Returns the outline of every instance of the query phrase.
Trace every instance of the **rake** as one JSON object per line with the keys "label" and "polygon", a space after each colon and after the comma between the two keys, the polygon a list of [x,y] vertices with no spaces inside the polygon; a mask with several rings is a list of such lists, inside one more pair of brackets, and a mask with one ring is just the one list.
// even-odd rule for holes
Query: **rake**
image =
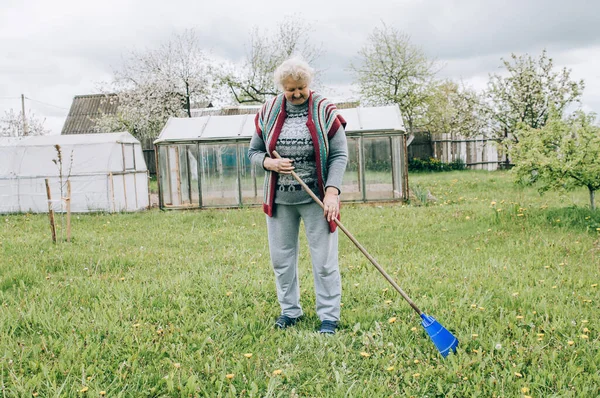
{"label": "rake", "polygon": [[[451,351],[455,352],[459,342],[457,338],[449,331],[445,328],[433,317],[422,312],[417,306],[401,288],[367,251],[345,227],[338,219],[334,219],[335,223],[375,267],[383,276],[417,313],[420,317],[422,326],[442,356],[446,357]],[[293,170],[291,174],[312,198],[317,203],[324,209],[323,203]],[[272,151],[273,156],[278,159],[282,159],[276,151]]]}

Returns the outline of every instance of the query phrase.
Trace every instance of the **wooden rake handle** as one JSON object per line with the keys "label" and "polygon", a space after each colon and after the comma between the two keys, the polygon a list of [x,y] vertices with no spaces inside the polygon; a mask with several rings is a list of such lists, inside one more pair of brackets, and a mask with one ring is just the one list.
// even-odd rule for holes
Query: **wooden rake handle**
{"label": "wooden rake handle", "polygon": [[[422,312],[410,298],[390,276],[377,262],[346,228],[337,218],[334,220],[337,225],[355,245],[375,267],[394,288],[408,303],[420,316]],[[324,209],[323,203],[294,171],[290,171],[292,175],[310,196],[317,203]],[[276,151],[272,151],[273,156],[278,159],[282,158]]]}

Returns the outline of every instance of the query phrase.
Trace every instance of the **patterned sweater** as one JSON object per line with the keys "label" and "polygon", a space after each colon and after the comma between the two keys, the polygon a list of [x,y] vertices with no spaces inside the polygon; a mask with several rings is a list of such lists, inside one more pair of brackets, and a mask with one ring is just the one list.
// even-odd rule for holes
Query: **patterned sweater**
{"label": "patterned sweater", "polygon": [[[248,154],[253,164],[263,166],[264,159],[274,149],[283,157],[294,159],[295,172],[304,180],[319,197],[323,198],[326,187],[332,186],[341,191],[341,184],[348,157],[346,139],[344,129],[345,122],[332,104],[318,94],[312,93],[308,101],[301,105],[288,104],[281,95],[268,102],[257,116],[257,134],[252,137]],[[265,185],[265,201],[263,208],[268,215],[272,215],[274,203],[287,204],[309,203],[312,199],[290,175],[281,175],[267,170]]]}

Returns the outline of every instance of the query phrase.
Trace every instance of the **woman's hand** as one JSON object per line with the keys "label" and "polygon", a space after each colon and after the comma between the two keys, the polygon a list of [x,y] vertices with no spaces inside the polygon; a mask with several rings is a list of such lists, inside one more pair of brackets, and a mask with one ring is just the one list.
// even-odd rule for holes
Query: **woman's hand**
{"label": "woman's hand", "polygon": [[275,158],[265,157],[263,164],[263,167],[268,170],[276,172],[282,174],[290,174],[294,170],[293,161],[292,159],[285,158],[281,158],[277,159]]}
{"label": "woman's hand", "polygon": [[326,189],[325,196],[323,200],[324,210],[324,215],[329,222],[337,218],[339,214],[339,199],[338,192],[337,188],[333,187],[327,187]]}

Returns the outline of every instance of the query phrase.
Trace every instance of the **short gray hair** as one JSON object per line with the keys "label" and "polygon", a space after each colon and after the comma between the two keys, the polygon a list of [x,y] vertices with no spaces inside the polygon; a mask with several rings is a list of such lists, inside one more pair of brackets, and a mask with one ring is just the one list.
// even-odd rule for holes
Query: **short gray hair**
{"label": "short gray hair", "polygon": [[274,82],[280,87],[282,87],[285,80],[291,78],[296,81],[302,81],[308,84],[312,82],[315,72],[315,70],[305,61],[299,56],[293,56],[281,63],[281,64],[274,72]]}

